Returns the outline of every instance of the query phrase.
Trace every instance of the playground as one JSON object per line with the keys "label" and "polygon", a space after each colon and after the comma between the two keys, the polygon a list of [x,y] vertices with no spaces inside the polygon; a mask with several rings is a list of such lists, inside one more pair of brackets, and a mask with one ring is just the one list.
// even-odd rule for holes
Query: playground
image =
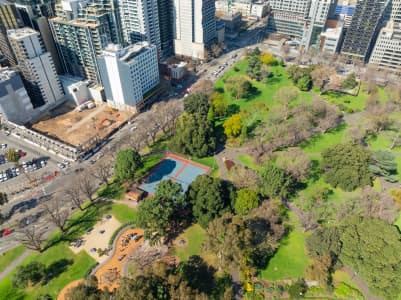
{"label": "playground", "polygon": [[145,191],[152,195],[155,193],[158,183],[163,180],[171,180],[174,182],[181,184],[184,192],[187,190],[189,185],[195,180],[197,176],[204,174],[208,174],[211,170],[209,167],[202,165],[173,154],[167,154],[161,161],[161,162],[152,169],[148,175],[144,180],[140,188]]}
{"label": "playground", "polygon": [[135,252],[138,247],[143,241],[143,236],[144,232],[140,229],[128,228],[119,234],[115,241],[115,246],[114,253],[110,259],[102,265],[98,269],[95,274],[98,280],[98,288],[103,290],[108,289],[109,291],[113,291],[113,289],[118,287],[120,283],[122,270],[128,259]]}

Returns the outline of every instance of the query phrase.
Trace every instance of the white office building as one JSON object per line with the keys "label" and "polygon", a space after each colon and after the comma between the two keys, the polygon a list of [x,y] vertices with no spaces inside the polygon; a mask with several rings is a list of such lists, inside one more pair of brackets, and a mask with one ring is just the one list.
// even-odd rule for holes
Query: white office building
{"label": "white office building", "polygon": [[[118,10],[120,18],[124,42],[127,45],[133,44],[139,42],[146,41],[157,46],[159,53],[161,49],[160,31],[159,27],[158,8],[157,0],[118,0]],[[160,8],[164,10],[169,8]]]}
{"label": "white office building", "polygon": [[44,110],[49,106],[55,104],[64,98],[64,93],[52,58],[50,53],[45,51],[44,45],[39,33],[31,28],[26,27],[21,29],[9,30],[8,35],[10,43],[15,55],[22,77],[26,89],[31,99],[34,108],[40,107]]}
{"label": "white office building", "polygon": [[17,124],[22,125],[30,121],[35,114],[35,111],[25,88],[22,82],[20,75],[16,71],[4,68],[0,70],[0,117],[6,120],[13,122]]}
{"label": "white office building", "polygon": [[174,0],[173,17],[175,21],[174,28],[174,46],[175,54],[183,56],[190,57],[197,59],[204,59],[206,55],[206,49],[213,41],[216,37],[215,6],[214,0]]}
{"label": "white office building", "polygon": [[102,82],[103,84],[107,101],[112,107],[123,110],[137,111],[138,107],[142,105],[144,101],[144,94],[151,90],[159,84],[159,75],[157,53],[156,45],[151,45],[146,42],[142,42],[123,48],[114,44],[109,45],[97,59]]}

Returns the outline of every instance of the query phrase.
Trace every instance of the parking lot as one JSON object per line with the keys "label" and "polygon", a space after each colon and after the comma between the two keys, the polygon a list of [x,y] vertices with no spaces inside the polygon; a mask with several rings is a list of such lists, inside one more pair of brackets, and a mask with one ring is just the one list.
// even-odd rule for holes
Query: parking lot
{"label": "parking lot", "polygon": [[[41,148],[19,139],[11,134],[10,136],[3,131],[0,131],[0,189],[12,196],[18,192],[31,188],[36,183],[49,177],[54,176],[54,172],[58,170],[57,163],[62,160],[51,154]],[[6,154],[10,149],[14,149],[19,157],[18,163],[8,161]]]}

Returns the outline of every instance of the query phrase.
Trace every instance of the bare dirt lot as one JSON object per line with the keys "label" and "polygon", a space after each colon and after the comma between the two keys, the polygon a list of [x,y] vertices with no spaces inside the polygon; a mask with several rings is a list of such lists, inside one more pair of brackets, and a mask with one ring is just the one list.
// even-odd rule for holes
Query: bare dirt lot
{"label": "bare dirt lot", "polygon": [[104,104],[96,104],[96,107],[92,109],[87,109],[79,112],[68,104],[65,104],[58,108],[31,127],[37,131],[67,143],[74,146],[79,146],[84,144],[93,139],[102,140],[109,134],[132,116],[132,113],[120,111],[111,108]]}

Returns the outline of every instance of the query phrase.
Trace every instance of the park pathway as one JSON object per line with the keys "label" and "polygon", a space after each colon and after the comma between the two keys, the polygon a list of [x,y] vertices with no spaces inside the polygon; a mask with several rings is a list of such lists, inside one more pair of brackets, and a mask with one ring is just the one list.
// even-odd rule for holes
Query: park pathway
{"label": "park pathway", "polygon": [[18,258],[11,262],[11,264],[7,266],[7,267],[4,271],[0,273],[0,281],[2,280],[12,271],[29,255],[32,251],[32,250],[27,249]]}
{"label": "park pathway", "polygon": [[344,270],[349,274],[353,281],[357,284],[358,288],[363,294],[366,300],[382,300],[382,298],[376,296],[371,294],[368,287],[364,281],[350,268],[348,267],[344,267]]}

